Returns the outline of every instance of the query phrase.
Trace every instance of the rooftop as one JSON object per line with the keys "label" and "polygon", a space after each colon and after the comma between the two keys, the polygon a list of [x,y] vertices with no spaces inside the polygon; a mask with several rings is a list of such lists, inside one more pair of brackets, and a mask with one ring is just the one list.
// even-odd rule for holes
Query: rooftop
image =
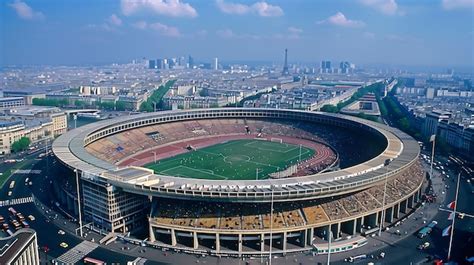
{"label": "rooftop", "polygon": [[2,101],[6,101],[19,100],[23,100],[23,98],[21,97],[0,97],[0,102]]}
{"label": "rooftop", "polygon": [[18,254],[26,247],[27,247],[34,238],[36,233],[33,229],[20,229],[12,235],[8,237],[4,238],[0,238],[0,264],[9,264],[16,260]]}
{"label": "rooftop", "polygon": [[11,126],[23,124],[23,122],[21,121],[8,121],[0,120],[0,128],[9,127]]}

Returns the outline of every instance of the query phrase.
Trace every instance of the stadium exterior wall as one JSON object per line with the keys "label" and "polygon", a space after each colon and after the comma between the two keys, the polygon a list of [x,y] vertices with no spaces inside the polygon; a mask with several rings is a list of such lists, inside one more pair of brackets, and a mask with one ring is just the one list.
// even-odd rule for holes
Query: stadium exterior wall
{"label": "stadium exterior wall", "polygon": [[[386,175],[390,178],[402,170],[412,165],[417,159],[419,152],[419,147],[416,141],[404,133],[394,128],[348,116],[301,111],[272,109],[223,108],[219,109],[175,111],[131,116],[97,123],[82,127],[72,131],[58,138],[53,144],[53,151],[60,161],[66,165],[83,173],[83,177],[88,176],[93,179],[101,179],[128,192],[151,196],[159,196],[186,199],[255,202],[269,202],[273,191],[274,201],[281,201],[301,199],[321,198],[351,192],[369,187],[383,180]],[[124,171],[109,163],[93,156],[86,151],[84,147],[93,141],[124,130],[166,122],[194,119],[227,118],[270,118],[317,122],[339,126],[355,128],[372,133],[376,136],[383,136],[388,143],[386,150],[378,156],[362,164],[342,170],[315,175],[292,178],[251,181],[187,179],[177,177],[149,174],[144,179],[144,171],[139,169],[127,170],[127,175],[122,174]],[[388,159],[392,161],[388,167],[384,167],[384,163]]]}
{"label": "stadium exterior wall", "polygon": [[[382,212],[385,208],[385,221],[383,225],[385,227],[397,221],[402,219],[414,209],[420,201],[422,192],[422,181],[420,185],[408,195],[399,200],[388,204],[383,208],[374,209],[349,218],[330,221],[323,223],[293,227],[283,229],[249,230],[233,230],[193,228],[173,225],[164,225],[156,222],[151,218],[149,218],[149,231],[150,245],[161,248],[172,248],[194,253],[205,253],[218,256],[269,255],[269,238],[273,236],[273,242],[280,242],[280,244],[274,244],[272,254],[285,254],[310,250],[314,250],[313,244],[318,237],[325,237],[321,234],[318,234],[318,229],[326,234],[331,230],[335,240],[340,240],[343,229],[345,235],[352,237],[361,234],[364,230],[364,225],[374,228],[381,225]],[[260,246],[260,250],[244,248],[246,238],[249,241],[257,241]],[[213,242],[212,251],[207,248],[202,248],[199,242],[204,239],[211,239]],[[299,236],[299,244],[289,247],[288,235]],[[188,237],[192,238],[192,245],[188,246],[184,245],[179,242],[179,235],[182,237]],[[169,241],[165,242],[157,240],[158,234],[169,235]],[[222,246],[225,240],[230,245],[238,246],[236,249],[224,249]],[[349,226],[349,232],[346,226]]]}
{"label": "stadium exterior wall", "polygon": [[[419,147],[416,141],[401,131],[384,125],[342,115],[292,110],[243,108],[221,108],[178,111],[170,111],[130,116],[98,122],[78,128],[60,136],[53,144],[53,152],[60,162],[79,174],[82,180],[82,195],[85,209],[94,209],[86,213],[90,221],[97,222],[98,218],[111,225],[105,229],[112,231],[126,232],[129,225],[133,228],[135,224],[122,225],[121,221],[148,214],[149,209],[148,205],[152,197],[207,201],[212,202],[227,201],[247,203],[257,203],[268,202],[272,199],[277,202],[323,198],[351,193],[369,188],[380,183],[384,180],[393,178],[416,163],[419,153]],[[85,150],[85,146],[97,140],[119,132],[150,125],[175,121],[214,118],[257,118],[290,120],[321,123],[367,131],[376,137],[382,137],[387,143],[386,149],[378,156],[361,164],[342,170],[314,175],[292,178],[249,181],[188,179],[154,174],[147,169],[130,167],[126,168],[118,168],[114,165],[93,156]],[[193,242],[199,242],[200,237],[210,234],[217,238],[221,235],[236,235],[239,248],[234,252],[242,255],[242,237],[248,233],[267,239],[268,231],[246,231],[236,232],[192,229],[185,227],[164,226],[149,220],[150,237],[155,234],[154,229],[162,229],[172,234],[175,229],[193,235]],[[352,220],[338,220],[315,226],[306,226],[274,231],[285,235],[300,231],[304,244],[299,250],[306,248],[311,244],[310,240],[315,234],[314,230],[326,226],[332,227],[337,224],[335,230],[340,230],[341,223],[352,222]],[[419,187],[411,192],[409,196],[394,203],[388,209],[394,209],[394,205],[411,201],[412,207],[420,195],[421,182]],[[112,193],[106,193],[100,197],[85,196],[95,189],[111,189]],[[370,212],[362,213],[360,218],[375,218],[377,224],[381,208]],[[117,211],[112,217],[107,209],[114,205],[123,205],[123,208],[113,208]],[[140,205],[139,200],[143,203],[142,211],[133,211]],[[199,249],[199,244],[195,243],[191,249]],[[106,208],[102,211],[97,208],[99,204]],[[392,161],[387,167],[383,164],[388,160]],[[166,246],[177,246],[172,242]],[[220,243],[216,243],[216,252],[218,247]]]}

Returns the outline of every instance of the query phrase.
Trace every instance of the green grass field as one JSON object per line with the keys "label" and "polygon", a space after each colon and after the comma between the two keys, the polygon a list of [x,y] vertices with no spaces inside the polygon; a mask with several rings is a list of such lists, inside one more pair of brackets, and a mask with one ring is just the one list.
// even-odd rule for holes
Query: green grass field
{"label": "green grass field", "polygon": [[[161,160],[155,164],[152,163],[145,166],[155,171],[155,173],[182,177],[204,179],[227,180],[255,180],[258,168],[258,179],[266,179],[270,173],[281,171],[298,162],[300,155],[300,146],[276,142],[257,140],[234,140],[225,143],[219,144],[189,152]],[[313,156],[315,151],[309,148],[301,147],[301,160],[307,159]]]}

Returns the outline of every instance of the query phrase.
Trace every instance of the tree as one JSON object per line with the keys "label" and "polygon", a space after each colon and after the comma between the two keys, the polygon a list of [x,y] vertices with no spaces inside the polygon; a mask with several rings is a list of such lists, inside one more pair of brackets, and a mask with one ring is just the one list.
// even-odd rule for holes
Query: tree
{"label": "tree", "polygon": [[210,95],[208,90],[207,88],[203,88],[203,89],[199,91],[199,95],[202,97],[208,97]]}
{"label": "tree", "polygon": [[337,113],[339,111],[338,107],[330,104],[328,104],[324,105],[321,109],[321,111],[331,113]]}
{"label": "tree", "polygon": [[162,108],[163,106],[163,101],[162,99],[164,96],[169,90],[172,87],[176,80],[169,80],[165,85],[161,85],[158,89],[154,90],[153,92],[147,100],[147,101],[142,103],[140,106],[140,111],[150,112],[154,111],[155,107],[154,104],[156,104],[156,108]]}
{"label": "tree", "polygon": [[85,106],[86,104],[84,101],[80,100],[76,100],[75,99],[74,104],[76,107],[80,107],[81,108]]}
{"label": "tree", "polygon": [[32,105],[43,106],[54,106],[56,107],[67,106],[69,103],[67,99],[57,99],[39,98],[34,98],[32,102],[34,104]]}
{"label": "tree", "polygon": [[12,143],[11,148],[12,151],[16,153],[17,152],[25,150],[28,148],[31,142],[29,138],[27,137],[21,137],[20,139]]}
{"label": "tree", "polygon": [[140,106],[140,111],[145,112],[153,112],[154,110],[154,109],[152,105],[149,101],[144,101]]}
{"label": "tree", "polygon": [[107,110],[114,110],[115,104],[114,102],[109,102],[105,101],[103,102],[102,102],[99,104],[100,108]]}
{"label": "tree", "polygon": [[125,111],[127,108],[127,103],[123,101],[119,101],[121,100],[117,101],[115,105],[115,109],[118,111]]}

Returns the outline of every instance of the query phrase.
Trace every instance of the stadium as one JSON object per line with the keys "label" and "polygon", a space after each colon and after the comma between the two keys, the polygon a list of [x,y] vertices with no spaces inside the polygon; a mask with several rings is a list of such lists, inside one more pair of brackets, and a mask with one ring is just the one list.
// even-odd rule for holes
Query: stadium
{"label": "stadium", "polygon": [[[419,161],[419,145],[413,138],[395,128],[349,116],[308,111],[252,108],[216,108],[210,109],[167,111],[121,117],[89,124],[66,133],[55,140],[52,149],[59,166],[55,171],[54,191],[60,203],[74,215],[78,213],[75,189],[75,178],[80,177],[80,193],[84,220],[103,231],[125,234],[145,230],[148,245],[216,255],[263,255],[312,250],[331,234],[337,240],[353,238],[333,251],[342,251],[357,247],[363,235],[382,224],[389,225],[402,218],[414,208],[419,200],[424,182],[424,173]],[[318,252],[328,251],[319,247]]]}

